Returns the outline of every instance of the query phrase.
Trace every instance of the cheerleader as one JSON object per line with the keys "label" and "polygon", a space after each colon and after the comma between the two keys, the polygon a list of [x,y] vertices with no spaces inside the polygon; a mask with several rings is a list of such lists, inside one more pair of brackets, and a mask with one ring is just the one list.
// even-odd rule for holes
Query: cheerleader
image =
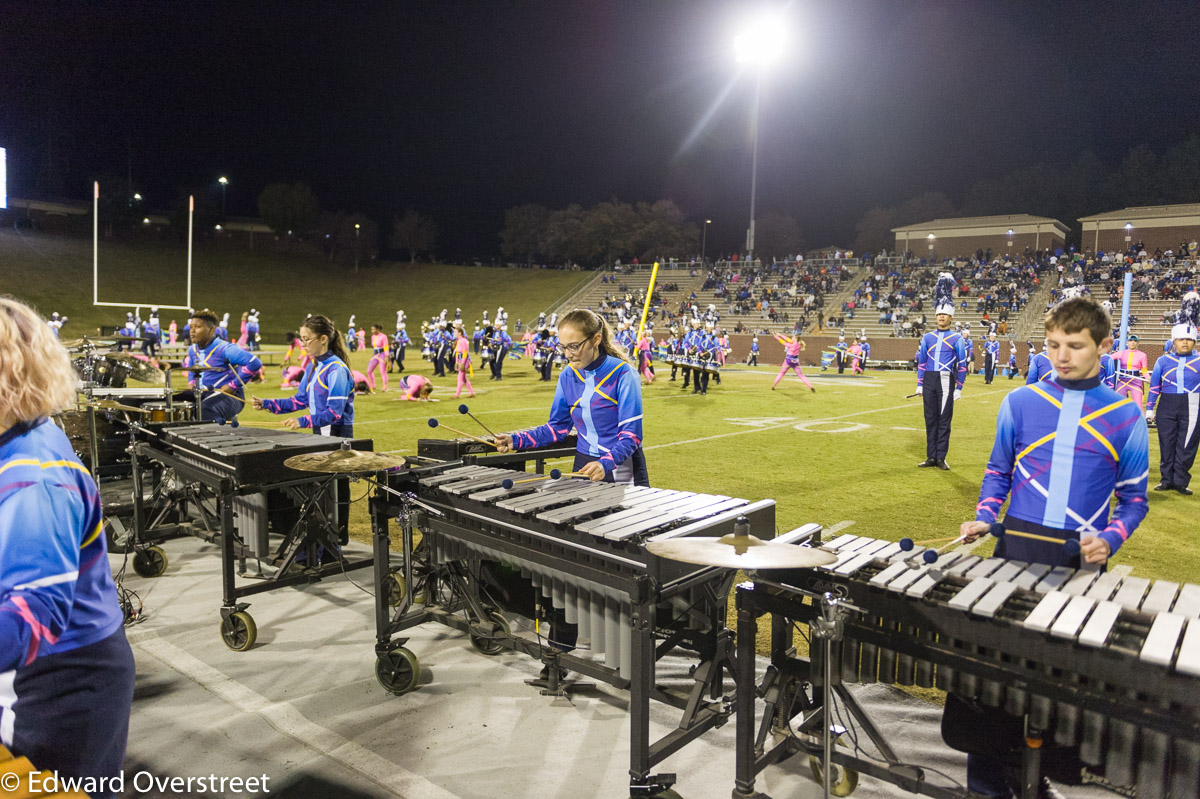
{"label": "cheerleader", "polygon": [[775,337],[785,348],[785,356],[784,363],[772,386],[772,391],[789,370],[794,370],[798,378],[815,394],[815,389],[803,373],[799,360],[799,355],[806,347],[805,343],[796,336],[784,337],[776,332]]}
{"label": "cheerleader", "polygon": [[382,383],[382,391],[386,393],[388,389],[388,376],[386,366],[388,360],[389,344],[388,339],[381,326],[376,324],[372,326],[371,344],[372,348],[372,355],[368,364],[366,376],[370,393],[375,394],[375,387],[374,372],[378,368]]}
{"label": "cheerleader", "polygon": [[647,383],[652,384],[654,381],[654,375],[650,367],[652,358],[651,347],[651,337],[648,335],[643,335],[639,340],[637,345],[638,361],[638,370]]}
{"label": "cheerleader", "polygon": [[243,312],[241,316],[240,325],[240,334],[235,343],[244,349],[247,349],[248,339],[248,322],[249,316],[248,312]]}
{"label": "cheerleader", "polygon": [[465,334],[462,326],[459,322],[454,328],[455,333],[454,354],[454,363],[457,376],[457,388],[455,398],[460,397],[464,384],[468,392],[468,397],[473,397],[474,393],[469,378],[469,373],[471,366],[470,341]]}

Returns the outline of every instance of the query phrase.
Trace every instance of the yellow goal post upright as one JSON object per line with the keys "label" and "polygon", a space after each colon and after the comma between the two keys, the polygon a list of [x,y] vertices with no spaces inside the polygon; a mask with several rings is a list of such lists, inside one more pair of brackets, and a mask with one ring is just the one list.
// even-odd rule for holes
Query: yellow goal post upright
{"label": "yellow goal post upright", "polygon": [[192,258],[193,246],[194,196],[189,196],[186,295],[186,299],[183,305],[149,302],[144,299],[128,301],[101,301],[99,293],[99,262],[98,258],[99,230],[99,201],[100,193],[99,182],[95,180],[93,195],[93,305],[132,308],[151,307],[188,310],[192,310]]}

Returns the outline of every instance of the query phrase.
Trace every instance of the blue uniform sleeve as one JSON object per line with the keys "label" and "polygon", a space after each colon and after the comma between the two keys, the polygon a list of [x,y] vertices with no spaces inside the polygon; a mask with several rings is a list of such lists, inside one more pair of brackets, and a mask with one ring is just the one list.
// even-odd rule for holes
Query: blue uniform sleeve
{"label": "blue uniform sleeve", "polygon": [[32,662],[42,644],[54,644],[68,626],[80,565],[80,528],[87,518],[82,516],[78,495],[72,496],[65,488],[38,483],[17,489],[0,504],[0,673]]}
{"label": "blue uniform sleeve", "polygon": [[957,358],[956,373],[956,389],[961,391],[964,385],[968,367],[968,362],[972,356],[968,353],[968,348],[961,336],[955,343],[955,350]]}
{"label": "blue uniform sleeve", "polygon": [[1149,390],[1147,395],[1146,410],[1150,411],[1153,410],[1161,392],[1162,385],[1163,367],[1168,357],[1164,356],[1157,359],[1151,375]]}
{"label": "blue uniform sleeve", "polygon": [[564,381],[575,374],[565,369],[557,384],[548,422],[532,429],[512,434],[513,450],[526,450],[544,447],[562,440],[569,434],[574,425],[564,390]]}
{"label": "blue uniform sleeve", "polygon": [[1116,507],[1105,529],[1098,534],[1109,544],[1111,554],[1115,554],[1123,543],[1129,538],[1148,512],[1147,493],[1149,463],[1148,426],[1138,418],[1133,420],[1130,434],[1121,452],[1117,470],[1117,479],[1114,490],[1117,502]]}
{"label": "blue uniform sleeve", "polygon": [[1030,356],[1026,382],[1026,386],[1037,382],[1040,378],[1040,360],[1036,355]]}
{"label": "blue uniform sleeve", "polygon": [[1013,394],[1009,394],[1002,400],[997,420],[997,430],[992,452],[987,463],[976,510],[975,520],[991,523],[998,521],[999,512],[1010,492],[1015,464],[1015,424],[1010,401]]}
{"label": "blue uniform sleeve", "polygon": [[352,377],[349,367],[339,361],[321,375],[317,375],[315,368],[312,379],[318,380],[316,395],[318,408],[310,408],[310,415],[300,419],[300,427],[305,428],[319,428],[340,422],[345,413],[346,406],[351,400],[353,390]]}
{"label": "blue uniform sleeve", "polygon": [[627,366],[620,372],[617,390],[618,419],[616,439],[609,452],[598,459],[607,471],[611,471],[625,462],[642,444],[642,422],[643,414],[640,381],[632,368]]}
{"label": "blue uniform sleeve", "polygon": [[924,336],[919,340],[916,354],[917,372],[917,384],[918,388],[922,387],[925,373],[927,368],[927,349],[925,344],[926,336]]}
{"label": "blue uniform sleeve", "polygon": [[284,414],[306,409],[308,405],[308,382],[311,375],[312,367],[308,365],[305,369],[295,395],[288,398],[263,400],[263,408],[274,414]]}

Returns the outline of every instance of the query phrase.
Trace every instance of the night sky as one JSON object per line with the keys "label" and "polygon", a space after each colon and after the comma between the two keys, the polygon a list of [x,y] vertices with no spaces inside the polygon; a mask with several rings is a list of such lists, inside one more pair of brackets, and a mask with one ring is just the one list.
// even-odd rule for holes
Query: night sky
{"label": "night sky", "polygon": [[[732,35],[759,3],[650,0],[335,3],[54,2],[0,0],[0,146],[8,147],[10,195],[87,199],[89,178],[105,173],[131,178],[153,209],[167,209],[182,189],[217,192],[216,177],[227,175],[230,215],[256,215],[256,197],[267,182],[300,180],[314,187],[324,209],[367,212],[388,232],[391,216],[411,207],[434,217],[441,231],[439,254],[453,258],[497,255],[504,208],[530,201],[557,208],[572,202],[675,200],[694,221],[710,218],[709,253],[740,247],[749,213],[751,73],[733,63]],[[1200,4],[1193,2],[871,2],[797,2],[785,6],[790,55],[765,77],[762,103],[758,203],[760,211],[793,214],[813,246],[852,241],[856,222],[871,205],[898,203],[925,190],[942,190],[957,202],[974,181],[1042,161],[1066,161],[1087,148],[1114,167],[1132,146],[1146,142],[1158,152],[1200,128],[1200,58],[1195,53]]]}

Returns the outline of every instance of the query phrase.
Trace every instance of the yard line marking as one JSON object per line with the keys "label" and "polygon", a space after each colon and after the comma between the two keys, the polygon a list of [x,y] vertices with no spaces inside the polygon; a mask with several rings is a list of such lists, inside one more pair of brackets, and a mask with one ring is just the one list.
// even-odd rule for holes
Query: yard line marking
{"label": "yard line marking", "polygon": [[311,721],[288,703],[271,701],[164,639],[155,637],[136,641],[134,645],[220,698],[240,712],[256,714],[281,733],[293,739],[300,745],[339,762],[374,782],[393,795],[413,799],[424,797],[431,799],[458,799],[457,795],[445,790],[421,776],[407,770],[333,731]]}
{"label": "yard line marking", "polygon": [[918,428],[904,427],[892,427],[892,430],[908,431],[925,432]]}
{"label": "yard line marking", "polygon": [[823,535],[833,535],[855,524],[855,520],[843,520],[827,528],[823,531]]}

